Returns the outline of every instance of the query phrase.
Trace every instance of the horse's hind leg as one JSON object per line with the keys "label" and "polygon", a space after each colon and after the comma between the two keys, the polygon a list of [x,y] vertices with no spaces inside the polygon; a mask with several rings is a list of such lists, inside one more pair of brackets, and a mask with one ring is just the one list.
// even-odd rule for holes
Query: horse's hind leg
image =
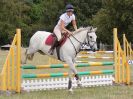
{"label": "horse's hind leg", "polygon": [[28,54],[25,56],[29,59],[27,60],[33,60],[34,53],[32,54]]}
{"label": "horse's hind leg", "polygon": [[34,53],[35,53],[39,50],[31,47],[30,46],[27,50],[26,48],[25,56],[25,60],[24,58],[23,64],[26,64],[27,59],[30,60],[32,60],[34,55]]}
{"label": "horse's hind leg", "polygon": [[27,53],[27,48],[24,54],[25,56],[21,61],[22,64],[26,64],[28,56]]}
{"label": "horse's hind leg", "polygon": [[26,52],[26,56],[28,60],[32,60],[34,55],[34,53],[35,53],[39,50],[35,48],[29,47]]}
{"label": "horse's hind leg", "polygon": [[40,50],[38,52],[42,55],[47,55],[45,53]]}

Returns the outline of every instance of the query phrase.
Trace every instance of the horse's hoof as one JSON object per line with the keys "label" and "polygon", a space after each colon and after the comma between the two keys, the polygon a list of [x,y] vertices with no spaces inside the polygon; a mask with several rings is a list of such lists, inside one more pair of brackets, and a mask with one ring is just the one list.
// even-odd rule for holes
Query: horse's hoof
{"label": "horse's hoof", "polygon": [[82,84],[77,84],[78,87],[82,87]]}
{"label": "horse's hoof", "polygon": [[21,60],[21,64],[26,64],[26,62]]}
{"label": "horse's hoof", "polygon": [[82,87],[82,85],[80,81],[78,79],[77,84],[77,86],[80,87]]}
{"label": "horse's hoof", "polygon": [[70,88],[69,91],[70,94],[73,94],[74,93],[72,88]]}

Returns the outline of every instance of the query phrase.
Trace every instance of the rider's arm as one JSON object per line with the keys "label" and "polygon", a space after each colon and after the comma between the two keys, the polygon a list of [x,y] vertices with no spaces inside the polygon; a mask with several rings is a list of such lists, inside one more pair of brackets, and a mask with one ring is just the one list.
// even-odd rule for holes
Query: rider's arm
{"label": "rider's arm", "polygon": [[70,34],[72,34],[70,31],[65,28],[65,25],[63,20],[61,20],[61,30],[63,30]]}
{"label": "rider's arm", "polygon": [[72,20],[72,24],[76,32],[77,29],[76,20]]}

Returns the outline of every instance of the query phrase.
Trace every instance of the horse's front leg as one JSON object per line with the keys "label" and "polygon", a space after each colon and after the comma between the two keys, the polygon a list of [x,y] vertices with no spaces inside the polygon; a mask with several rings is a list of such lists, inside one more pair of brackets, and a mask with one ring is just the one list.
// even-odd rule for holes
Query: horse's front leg
{"label": "horse's front leg", "polygon": [[75,67],[75,65],[72,60],[73,59],[69,58],[65,60],[67,61],[66,62],[70,67],[69,74],[69,78],[68,87],[69,91],[72,91],[72,79],[73,73],[76,79],[78,87],[80,84],[81,86],[80,81],[77,71]]}
{"label": "horse's front leg", "polygon": [[[82,86],[80,77],[79,77],[78,73],[74,73],[76,74],[74,75],[77,83],[77,86],[80,87]],[[76,63],[75,65],[76,59],[73,59],[74,67],[76,69],[75,67]]]}
{"label": "horse's front leg", "polygon": [[82,86],[81,81],[78,75],[79,74],[75,74],[76,82],[77,82],[77,86],[80,87]]}

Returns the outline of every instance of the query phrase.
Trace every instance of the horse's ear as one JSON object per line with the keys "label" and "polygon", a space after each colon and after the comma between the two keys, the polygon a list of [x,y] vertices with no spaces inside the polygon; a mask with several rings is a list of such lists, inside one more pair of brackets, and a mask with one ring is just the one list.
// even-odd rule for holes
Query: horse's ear
{"label": "horse's ear", "polygon": [[92,25],[90,28],[91,32],[93,29]]}
{"label": "horse's ear", "polygon": [[92,29],[94,30],[93,31],[97,32],[95,31],[97,31],[97,27]]}

